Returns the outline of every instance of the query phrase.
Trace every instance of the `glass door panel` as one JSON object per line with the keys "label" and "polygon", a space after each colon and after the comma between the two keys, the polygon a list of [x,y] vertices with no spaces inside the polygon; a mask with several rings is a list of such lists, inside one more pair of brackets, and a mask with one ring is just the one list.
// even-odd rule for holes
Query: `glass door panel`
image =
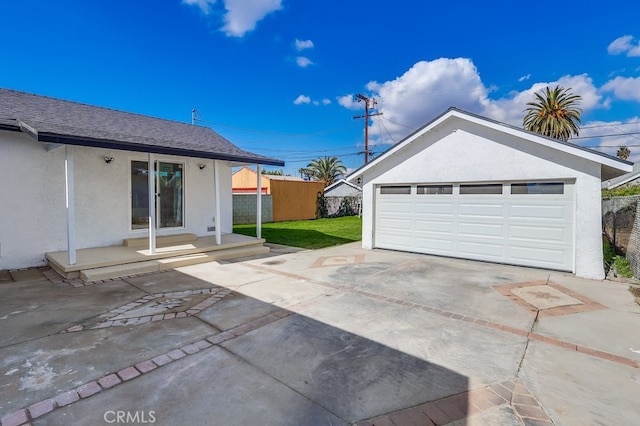
{"label": "glass door panel", "polygon": [[[157,228],[183,227],[183,199],[184,195],[183,182],[183,165],[178,163],[155,162],[155,191]],[[149,225],[148,166],[148,161],[131,161],[131,229],[147,229]]]}

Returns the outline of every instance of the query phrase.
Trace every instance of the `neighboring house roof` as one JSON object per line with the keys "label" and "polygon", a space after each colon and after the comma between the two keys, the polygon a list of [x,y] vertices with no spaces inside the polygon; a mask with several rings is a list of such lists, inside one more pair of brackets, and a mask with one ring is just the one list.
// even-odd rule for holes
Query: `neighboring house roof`
{"label": "neighboring house roof", "polygon": [[326,187],[324,190],[325,193],[329,192],[338,187],[342,185],[347,185],[354,189],[358,191],[362,191],[362,190],[359,186],[348,181],[344,179],[341,179]]}
{"label": "neighboring house roof", "polygon": [[463,120],[483,126],[517,137],[523,138],[535,143],[545,146],[601,164],[601,180],[613,179],[626,171],[631,171],[633,163],[596,151],[570,143],[551,138],[504,123],[451,107],[442,114],[400,141],[368,163],[355,170],[345,178],[349,181],[354,181],[368,170],[375,167],[399,151],[410,145],[424,134],[429,132],[446,121],[455,118]]}
{"label": "neighboring house roof", "polygon": [[247,152],[239,148],[210,128],[73,102],[11,90],[0,88],[0,129],[5,130],[22,131],[40,142],[95,147],[131,151],[225,160],[234,162],[283,166],[283,161]]}
{"label": "neighboring house roof", "polygon": [[629,173],[623,175],[606,181],[602,183],[602,189],[614,189],[621,186],[629,183],[640,178],[640,163],[635,163],[633,166],[633,171]]}
{"label": "neighboring house roof", "polygon": [[303,179],[298,177],[290,176],[273,175],[263,174],[264,177],[271,180],[292,181],[307,182]]}

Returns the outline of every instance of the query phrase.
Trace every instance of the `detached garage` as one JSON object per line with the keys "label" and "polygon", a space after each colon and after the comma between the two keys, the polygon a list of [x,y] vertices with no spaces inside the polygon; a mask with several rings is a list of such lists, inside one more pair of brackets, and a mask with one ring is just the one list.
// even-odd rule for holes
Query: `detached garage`
{"label": "detached garage", "polygon": [[631,163],[569,143],[548,138],[456,109],[450,110],[400,142],[373,161],[352,173],[347,179],[363,186],[363,247],[389,249],[567,271],[582,277],[602,279],[604,275],[602,260],[601,201],[600,194],[601,182],[632,170]]}

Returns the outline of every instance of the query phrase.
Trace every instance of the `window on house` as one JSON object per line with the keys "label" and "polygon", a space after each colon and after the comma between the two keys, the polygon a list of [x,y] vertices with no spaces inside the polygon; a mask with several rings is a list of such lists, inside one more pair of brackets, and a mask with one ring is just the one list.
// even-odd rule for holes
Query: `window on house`
{"label": "window on house", "polygon": [[502,184],[460,184],[460,194],[463,195],[491,194],[502,194],[503,188]]}
{"label": "window on house", "polygon": [[411,192],[411,187],[410,185],[407,185],[403,186],[382,186],[380,189],[380,194],[410,194]]}
{"label": "window on house", "polygon": [[564,183],[560,182],[530,182],[526,183],[511,183],[511,194],[564,194]]}
{"label": "window on house", "polygon": [[417,194],[437,195],[444,194],[452,194],[453,190],[453,185],[417,185]]}

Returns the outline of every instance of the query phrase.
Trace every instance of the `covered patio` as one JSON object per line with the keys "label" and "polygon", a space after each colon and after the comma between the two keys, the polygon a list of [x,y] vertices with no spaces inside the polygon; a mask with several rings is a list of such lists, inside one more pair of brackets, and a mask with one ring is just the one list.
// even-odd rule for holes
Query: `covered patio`
{"label": "covered patio", "polygon": [[72,265],[69,261],[69,254],[68,250],[45,253],[48,265],[66,278],[80,278],[85,281],[94,281],[144,273],[155,272],[182,266],[269,253],[269,248],[263,245],[266,240],[237,234],[222,234],[220,243],[217,242],[215,236],[198,237],[193,234],[180,234],[176,235],[156,237],[156,247],[153,254],[146,245],[148,238],[137,238],[124,240],[122,246],[112,246],[77,249],[75,253],[76,261]]}
{"label": "covered patio", "polygon": [[0,269],[16,269],[48,263],[64,277],[80,277],[85,280],[96,280],[153,271],[196,263],[268,252],[261,237],[261,191],[257,192],[257,236],[253,238],[232,234],[232,201],[231,176],[233,167],[254,165],[260,177],[262,165],[284,166],[283,161],[242,150],[210,128],[9,90],[0,89],[0,153],[7,161],[0,164],[13,179],[11,188],[0,192],[0,203],[10,207],[11,219],[0,225],[0,234],[4,237]]}

